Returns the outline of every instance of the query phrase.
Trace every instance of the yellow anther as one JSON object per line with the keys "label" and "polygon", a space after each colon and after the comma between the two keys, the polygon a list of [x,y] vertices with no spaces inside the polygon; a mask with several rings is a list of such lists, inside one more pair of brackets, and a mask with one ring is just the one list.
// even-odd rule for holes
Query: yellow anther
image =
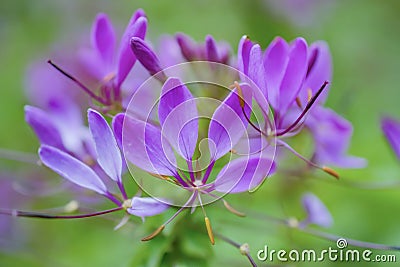
{"label": "yellow anther", "polygon": [[155,237],[164,230],[165,226],[166,225],[161,225],[160,227],[156,229],[153,233],[148,236],[141,239],[141,241],[148,241],[154,238]]}
{"label": "yellow anther", "polygon": [[337,179],[341,178],[340,177],[338,173],[334,170],[328,167],[324,166],[323,165],[322,170],[325,172],[329,174]]}
{"label": "yellow anther", "polygon": [[207,231],[211,244],[214,245],[215,243],[215,241],[211,225],[210,221],[208,217],[205,217],[205,222]]}

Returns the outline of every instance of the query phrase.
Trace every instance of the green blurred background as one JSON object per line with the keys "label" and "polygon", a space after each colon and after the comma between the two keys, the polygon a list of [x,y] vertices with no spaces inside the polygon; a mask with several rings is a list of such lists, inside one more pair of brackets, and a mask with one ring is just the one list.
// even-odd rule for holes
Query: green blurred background
{"label": "green blurred background", "polygon": [[[399,180],[400,165],[384,139],[379,126],[380,117],[385,114],[400,118],[398,83],[400,64],[400,1],[394,0],[379,1],[367,0],[310,1],[317,3],[309,13],[304,13],[302,22],[279,12],[265,1],[204,0],[200,1],[121,1],[3,0],[0,4],[0,111],[1,117],[0,148],[36,153],[38,142],[23,119],[23,106],[28,103],[24,96],[24,76],[28,64],[34,60],[45,58],[61,44],[77,36],[89,36],[91,23],[97,12],[106,12],[120,29],[124,28],[134,10],[141,6],[149,17],[149,39],[155,42],[160,34],[187,33],[197,40],[203,40],[206,34],[211,34],[218,40],[227,40],[236,52],[239,38],[245,34],[265,47],[277,34],[289,40],[301,35],[310,43],[316,40],[326,40],[331,48],[334,64],[334,75],[327,105],[353,123],[354,133],[350,153],[367,158],[369,166],[361,170],[339,170],[342,176],[339,182],[317,172],[314,177],[299,179],[289,174],[277,175],[267,181],[257,193],[229,197],[232,203],[278,217],[293,216],[304,216],[300,203],[301,194],[309,190],[320,197],[332,213],[335,223],[328,231],[345,237],[400,246],[400,187],[383,190],[364,190],[349,186],[346,182],[381,181]],[[17,233],[10,238],[10,248],[0,252],[0,266],[142,266],[147,258],[148,266],[157,265],[157,259],[167,252],[170,257],[181,257],[182,266],[220,265],[246,266],[247,261],[236,249],[218,240],[215,247],[210,248],[207,237],[179,224],[186,224],[185,220],[177,221],[178,227],[170,227],[168,234],[143,245],[139,238],[152,227],[142,227],[140,219],[118,231],[113,231],[118,215],[110,217],[71,221],[15,220],[22,237]],[[250,218],[239,219],[221,208],[209,210],[209,215],[216,230],[241,243],[249,242],[253,255],[266,244],[273,249],[310,248],[322,249],[336,244],[299,233],[263,220]],[[26,165],[0,158],[0,170],[7,173],[20,172]],[[38,207],[44,208],[65,204],[65,198],[50,197],[39,199]],[[149,225],[156,225],[166,218],[150,218]],[[324,262],[317,266],[334,266],[351,264]],[[168,240],[168,235],[180,235],[180,242]],[[368,266],[392,266],[387,264],[372,263]],[[309,266],[310,262],[296,265]],[[367,263],[357,263],[363,267]]]}

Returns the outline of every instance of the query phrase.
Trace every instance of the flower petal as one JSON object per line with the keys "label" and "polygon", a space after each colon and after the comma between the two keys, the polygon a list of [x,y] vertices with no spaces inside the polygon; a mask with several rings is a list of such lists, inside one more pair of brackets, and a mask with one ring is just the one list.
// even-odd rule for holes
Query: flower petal
{"label": "flower petal", "polygon": [[305,122],[307,126],[310,129],[315,141],[315,149],[313,158],[316,163],[326,165],[330,164],[344,168],[363,168],[367,163],[365,159],[356,157],[348,156],[347,153],[353,131],[351,123],[340,116],[330,109],[316,106],[309,115]]}
{"label": "flower petal", "polygon": [[198,115],[195,100],[187,87],[177,78],[169,78],[164,84],[162,88],[162,95],[159,104],[159,118],[163,134],[168,140],[175,150],[187,160],[191,160],[197,143],[198,133]]}
{"label": "flower petal", "polygon": [[99,54],[103,61],[107,65],[111,66],[113,60],[113,56],[115,48],[115,43],[116,43],[114,30],[110,20],[106,14],[100,12],[96,17],[92,30],[92,44]]}
{"label": "flower petal", "polygon": [[116,80],[117,82],[117,87],[120,87],[124,81],[131,70],[137,59],[130,46],[130,42],[131,38],[136,37],[141,38],[139,39],[144,39],[146,34],[147,28],[147,18],[143,16],[136,17],[138,16],[136,11],[131,20],[131,22],[127,27],[121,39],[118,55],[118,68]]}
{"label": "flower petal", "polygon": [[97,160],[99,164],[108,176],[113,180],[117,182],[121,182],[122,165],[122,161],[121,154],[116,141],[110,128],[106,120],[95,110],[89,109],[88,112],[88,121],[90,130],[95,143],[97,154]]}
{"label": "flower petal", "polygon": [[242,37],[239,43],[238,50],[238,60],[237,58],[238,64],[237,62],[239,70],[245,74],[248,75],[249,62],[250,58],[250,51],[253,45],[253,44],[249,38],[246,35]]}
{"label": "flower petal", "polygon": [[143,40],[142,39],[137,37],[133,37],[130,42],[131,48],[133,52],[142,65],[147,69],[150,74],[150,75],[154,75],[161,71],[162,71],[159,60],[152,48]]}
{"label": "flower petal", "polygon": [[65,150],[62,139],[61,135],[56,125],[48,114],[44,111],[38,108],[31,106],[24,106],[25,114],[25,118],[26,122],[30,125],[37,136],[41,144],[47,145],[51,146],[56,147],[62,150]]}
{"label": "flower petal", "polygon": [[219,58],[217,45],[214,39],[211,35],[207,35],[205,40],[206,56],[207,60],[213,62],[219,62]]}
{"label": "flower petal", "polygon": [[199,59],[197,45],[191,37],[182,33],[177,33],[175,37],[177,42],[179,46],[183,57],[188,61],[194,61]]}
{"label": "flower petal", "polygon": [[[308,99],[308,92],[309,88],[314,96],[325,81],[331,81],[332,77],[332,60],[328,44],[322,41],[318,41],[309,46],[308,65],[306,79],[302,88],[299,94],[300,99],[302,103],[307,103]],[[317,100],[318,103],[323,103],[326,99],[330,84],[329,83]]]}
{"label": "flower petal", "polygon": [[123,122],[123,134],[122,139],[125,158],[138,167],[148,172],[155,174],[169,176],[174,176],[177,174],[176,159],[173,151],[171,147],[167,142],[163,142],[164,137],[162,135],[160,130],[156,127],[150,124],[125,115]]}
{"label": "flower petal", "polygon": [[39,150],[39,155],[44,165],[45,165],[66,179],[80,186],[94,191],[98,193],[103,195],[107,193],[107,189],[104,183],[99,177],[92,169],[82,162],[68,154],[54,147],[42,145]]}
{"label": "flower petal", "polygon": [[257,44],[256,44],[251,48],[249,58],[248,75],[252,81],[253,82],[257,85],[265,97],[268,98],[268,92],[266,86],[265,73],[265,69],[263,63],[263,53],[261,47]]}
{"label": "flower petal", "polygon": [[152,216],[157,215],[163,212],[169,208],[169,205],[166,204],[150,197],[133,197],[132,200],[132,207],[127,209],[128,213],[129,213],[133,215],[141,217]]}
{"label": "flower petal", "polygon": [[381,121],[381,127],[384,134],[390,145],[398,158],[400,159],[400,123],[397,121],[393,119],[388,117],[384,117]]}
{"label": "flower petal", "polygon": [[307,70],[307,45],[306,41],[302,38],[297,38],[291,46],[286,70],[281,83],[279,91],[279,113],[284,114],[288,108],[294,101],[298,94],[302,86]]}
{"label": "flower petal", "polygon": [[264,55],[264,60],[265,76],[267,84],[268,92],[268,99],[270,104],[275,108],[279,108],[279,97],[280,87],[282,80],[284,76],[288,61],[289,46],[285,40],[277,36],[268,47]]}
{"label": "flower petal", "polygon": [[215,181],[215,190],[220,192],[227,193],[238,193],[248,191],[253,189],[262,183],[265,178],[275,172],[275,163],[271,159],[258,155],[250,158],[246,157],[242,157],[234,160],[228,163],[220,172],[217,177]]}
{"label": "flower petal", "polygon": [[326,207],[318,197],[313,194],[309,193],[306,193],[302,198],[302,203],[304,208],[307,213],[307,217],[304,222],[306,223],[310,223],[318,225],[324,227],[329,227],[333,224],[333,220],[331,215],[327,208]]}
{"label": "flower petal", "polygon": [[209,125],[208,137],[209,139],[209,147],[213,160],[216,160],[229,152],[242,136],[246,130],[247,125],[248,123],[242,109],[240,101],[241,96],[244,102],[244,111],[249,118],[251,111],[252,95],[251,88],[246,84],[241,85],[242,91],[242,96],[238,95],[237,87],[233,90],[215,111]]}

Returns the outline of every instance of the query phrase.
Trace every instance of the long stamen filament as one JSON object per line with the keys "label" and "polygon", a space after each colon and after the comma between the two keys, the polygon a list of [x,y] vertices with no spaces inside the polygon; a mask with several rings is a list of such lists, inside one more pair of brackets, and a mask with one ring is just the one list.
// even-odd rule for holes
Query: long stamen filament
{"label": "long stamen filament", "polygon": [[150,241],[163,231],[166,225],[168,224],[180,214],[180,213],[191,205],[196,197],[197,197],[198,191],[194,191],[193,193],[186,203],[173,215],[163,224],[154,231],[154,232],[147,236],[141,239],[141,241]]}
{"label": "long stamen filament", "polygon": [[313,162],[309,160],[303,156],[286,143],[280,140],[277,140],[277,144],[283,146],[296,156],[311,166],[321,170],[339,180],[340,176],[336,171],[329,167],[325,166],[320,166]]}
{"label": "long stamen filament", "polygon": [[203,212],[204,216],[205,222],[207,233],[209,237],[211,244],[214,245],[215,243],[215,239],[213,233],[211,224],[209,219],[207,215],[206,214],[201,198],[199,193],[198,196],[199,202]]}
{"label": "long stamen filament", "polygon": [[76,84],[92,98],[99,102],[100,103],[106,105],[110,104],[107,101],[93,93],[90,89],[73,76],[62,69],[57,65],[50,60],[46,61],[57,70],[71,80]]}
{"label": "long stamen filament", "polygon": [[299,116],[291,125],[284,130],[275,134],[275,136],[281,136],[291,131],[304,117],[308,112],[317,99],[323,91],[328,84],[330,82],[326,81],[323,84],[314,96],[310,99],[302,113]]}
{"label": "long stamen filament", "polygon": [[102,215],[122,210],[124,208],[122,207],[117,207],[112,209],[111,209],[93,213],[86,214],[72,215],[56,215],[46,214],[34,212],[27,211],[11,210],[0,210],[0,214],[8,215],[12,216],[21,217],[40,218],[49,219],[76,219],[93,217]]}

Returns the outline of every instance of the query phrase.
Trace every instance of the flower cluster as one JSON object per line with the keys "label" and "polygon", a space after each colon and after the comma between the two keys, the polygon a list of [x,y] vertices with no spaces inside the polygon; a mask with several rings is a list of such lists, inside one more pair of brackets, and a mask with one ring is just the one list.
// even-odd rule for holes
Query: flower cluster
{"label": "flower cluster", "polygon": [[[28,92],[32,105],[25,106],[25,119],[40,140],[39,156],[42,163],[68,181],[78,186],[95,192],[112,201],[117,207],[112,209],[83,215],[46,215],[20,211],[12,213],[18,216],[56,218],[83,218],[123,210],[128,214],[141,217],[158,215],[168,209],[179,208],[173,215],[150,235],[141,239],[146,241],[155,237],[182,211],[200,206],[204,214],[206,228],[211,244],[215,242],[210,220],[203,207],[221,199],[227,209],[239,216],[243,216],[223,199],[226,195],[254,191],[263,184],[264,180],[277,172],[285,158],[279,153],[284,147],[309,164],[339,179],[339,174],[326,165],[342,167],[363,167],[366,160],[347,155],[352,129],[351,123],[324,105],[331,82],[332,64],[328,46],[323,40],[308,45],[303,38],[297,38],[290,43],[277,36],[265,51],[245,35],[239,42],[237,56],[226,42],[218,42],[209,34],[203,43],[197,43],[185,34],[179,33],[174,36],[164,36],[156,50],[146,37],[148,22],[144,10],[137,10],[132,16],[117,46],[115,28],[106,14],[97,15],[93,24],[89,46],[83,45],[71,52],[72,56],[62,60],[52,58],[46,71],[43,66],[33,65],[30,69],[27,81]],[[328,227],[333,220],[323,204],[313,194],[307,194],[302,201],[308,217],[299,223],[299,227],[315,224]],[[303,132],[309,132],[313,140],[312,157],[303,156],[289,145],[293,137]],[[128,196],[124,178],[127,168],[147,196]],[[388,121],[386,128],[393,128]]]}

